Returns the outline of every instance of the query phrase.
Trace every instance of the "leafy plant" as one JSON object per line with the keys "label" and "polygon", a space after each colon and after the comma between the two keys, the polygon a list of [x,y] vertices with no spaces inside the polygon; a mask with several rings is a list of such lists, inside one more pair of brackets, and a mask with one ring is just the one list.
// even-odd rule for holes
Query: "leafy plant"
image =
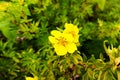
{"label": "leafy plant", "polygon": [[120,73],[119,69],[120,57],[119,52],[120,54],[120,17],[119,13],[120,9],[120,1],[118,0],[112,1],[114,0],[56,0],[1,0],[0,3],[0,61],[0,80],[40,80],[120,80]]}

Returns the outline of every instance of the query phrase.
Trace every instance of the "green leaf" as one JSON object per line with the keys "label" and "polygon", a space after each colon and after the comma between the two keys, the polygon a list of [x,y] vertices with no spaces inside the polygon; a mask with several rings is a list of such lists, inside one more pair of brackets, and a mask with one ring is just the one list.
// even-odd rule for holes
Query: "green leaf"
{"label": "green leaf", "polygon": [[102,10],[104,10],[104,8],[106,0],[97,0],[98,7]]}
{"label": "green leaf", "polygon": [[9,40],[13,41],[15,39],[16,35],[16,33],[15,35],[16,31],[12,31],[9,29],[10,28],[6,26],[6,27],[0,29],[5,37]]}
{"label": "green leaf", "polygon": [[28,8],[28,5],[25,5],[23,8],[24,11],[27,16],[31,16],[30,12]]}

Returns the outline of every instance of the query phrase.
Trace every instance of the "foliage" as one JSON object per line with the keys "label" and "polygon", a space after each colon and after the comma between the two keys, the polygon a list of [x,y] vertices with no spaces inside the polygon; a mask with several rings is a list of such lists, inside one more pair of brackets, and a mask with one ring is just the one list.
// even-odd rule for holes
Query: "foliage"
{"label": "foliage", "polygon": [[[120,1],[118,0],[63,0],[1,0],[0,3],[0,60],[0,80],[39,80],[120,80],[120,23],[120,14],[119,16],[120,9],[120,5],[119,7]],[[79,31],[80,32],[76,34],[79,36],[79,41],[78,39],[79,44],[73,42],[77,48],[72,51],[72,52],[68,50],[67,53],[71,53],[73,54],[60,55],[55,54],[58,53],[53,49],[55,48],[51,42],[48,38],[51,34],[51,31],[56,30],[64,33],[65,26],[66,25],[70,26],[65,31],[68,34],[71,25],[78,27]],[[53,34],[52,37],[56,37]],[[73,49],[73,46],[70,47]]]}

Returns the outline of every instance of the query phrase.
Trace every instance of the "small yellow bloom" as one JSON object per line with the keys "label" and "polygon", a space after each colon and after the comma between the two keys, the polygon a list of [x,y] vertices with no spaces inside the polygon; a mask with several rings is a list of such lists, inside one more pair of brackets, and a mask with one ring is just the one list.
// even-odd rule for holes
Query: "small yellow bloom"
{"label": "small yellow bloom", "polygon": [[72,53],[74,53],[75,50],[77,50],[76,44],[73,42],[74,39],[72,35],[70,34],[61,33],[60,31],[55,30],[54,29],[51,33],[52,36],[50,36],[48,37],[50,42],[51,42],[55,50],[56,53],[58,53],[56,54],[61,56],[67,54],[67,52]]}
{"label": "small yellow bloom", "polygon": [[7,9],[10,5],[10,3],[6,2],[0,2],[0,11],[3,11],[7,10]]}
{"label": "small yellow bloom", "polygon": [[120,25],[119,26],[118,24],[117,29],[120,30]]}
{"label": "small yellow bloom", "polygon": [[25,77],[26,80],[38,80],[38,77],[36,76],[34,77]]}
{"label": "small yellow bloom", "polygon": [[70,23],[66,23],[65,25],[65,29],[63,33],[67,33],[72,35],[74,39],[74,42],[77,43],[79,42],[79,33],[78,35],[79,31],[79,30],[76,25],[74,25]]}
{"label": "small yellow bloom", "polygon": [[19,4],[22,5],[24,4],[24,0],[18,0]]}
{"label": "small yellow bloom", "polygon": [[98,19],[98,26],[101,27],[103,26],[103,21]]}

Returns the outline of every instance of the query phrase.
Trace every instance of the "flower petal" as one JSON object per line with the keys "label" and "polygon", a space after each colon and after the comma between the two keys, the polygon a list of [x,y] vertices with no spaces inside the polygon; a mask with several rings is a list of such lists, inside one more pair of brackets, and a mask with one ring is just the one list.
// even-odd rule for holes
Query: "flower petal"
{"label": "flower petal", "polygon": [[79,35],[76,35],[74,38],[74,42],[77,43],[79,42]]}
{"label": "flower petal", "polygon": [[33,80],[35,79],[31,77],[27,77],[24,79],[29,80]]}
{"label": "flower petal", "polygon": [[69,23],[65,23],[65,27],[64,25],[65,28],[70,28],[68,27],[73,24]]}
{"label": "flower petal", "polygon": [[38,80],[38,77],[36,76],[35,75],[34,80]]}
{"label": "flower petal", "polygon": [[65,46],[68,52],[70,53],[74,53],[75,51],[76,50],[77,50],[76,44],[74,43],[70,43]]}
{"label": "flower petal", "polygon": [[51,32],[51,33],[54,37],[59,38],[62,34],[60,31],[54,30],[52,31]]}
{"label": "flower petal", "polygon": [[79,30],[76,25],[74,25],[70,23],[66,23],[65,26],[65,30],[63,31],[68,33],[72,31],[76,33],[77,35],[79,32]]}
{"label": "flower petal", "polygon": [[64,46],[57,44],[55,46],[54,44],[55,51],[57,55],[62,56],[67,54],[67,50]]}
{"label": "flower petal", "polygon": [[48,37],[48,38],[51,43],[54,44],[58,42],[58,41],[55,37],[51,36]]}
{"label": "flower petal", "polygon": [[63,33],[63,37],[67,40],[66,41],[72,42],[74,39],[72,35],[71,34],[67,34]]}

